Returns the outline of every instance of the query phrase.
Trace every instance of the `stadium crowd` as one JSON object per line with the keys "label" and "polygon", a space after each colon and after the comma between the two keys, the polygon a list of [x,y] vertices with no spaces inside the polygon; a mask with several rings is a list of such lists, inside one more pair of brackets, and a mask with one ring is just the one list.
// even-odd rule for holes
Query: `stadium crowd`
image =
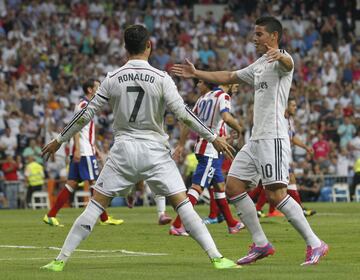
{"label": "stadium crowd", "polygon": [[[40,155],[42,145],[56,134],[70,119],[82,93],[82,84],[89,76],[102,79],[106,73],[123,65],[127,60],[122,38],[124,27],[133,24],[144,24],[152,34],[153,52],[150,62],[153,66],[169,72],[172,65],[190,59],[200,69],[240,69],[253,62],[257,57],[252,41],[252,26],[256,18],[262,15],[273,15],[282,21],[285,28],[281,44],[293,57],[295,64],[295,73],[290,95],[296,98],[298,108],[295,121],[298,137],[314,149],[314,155],[306,154],[305,150],[293,148],[294,170],[301,177],[304,173],[306,178],[327,174],[352,177],[356,160],[360,160],[360,41],[355,22],[360,19],[360,6],[354,1],[288,1],[284,0],[262,1],[163,1],[159,0],[149,1],[67,0],[63,1],[51,0],[0,0],[0,157],[2,161],[2,176],[4,181],[15,181],[22,180],[31,185],[31,163],[35,161],[44,168],[42,178],[66,178],[66,148],[48,163],[44,163]],[[240,85],[232,94],[232,112],[244,127],[244,138],[248,139],[251,134],[253,93],[249,86]],[[110,124],[113,116],[107,107],[96,119],[97,138],[100,149],[106,153],[112,140]],[[174,77],[185,102],[192,106],[197,99],[196,82],[191,80],[180,80]],[[225,8],[222,18],[218,21],[211,10],[204,16],[194,16],[194,2],[201,4],[223,4]],[[179,136],[179,125],[173,115],[169,114],[165,117],[171,145],[175,146]],[[4,195],[17,195],[1,186],[0,204],[5,200]],[[189,142],[187,153],[191,153],[192,144],[197,135],[193,134]],[[317,181],[308,184],[319,186]],[[186,169],[183,162],[179,168]]]}

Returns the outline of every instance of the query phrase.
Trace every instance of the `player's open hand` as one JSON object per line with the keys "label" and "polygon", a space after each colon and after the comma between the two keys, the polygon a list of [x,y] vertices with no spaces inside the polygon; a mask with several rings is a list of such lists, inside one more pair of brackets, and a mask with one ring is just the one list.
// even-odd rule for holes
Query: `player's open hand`
{"label": "player's open hand", "polygon": [[55,139],[54,139],[51,141],[42,148],[42,156],[45,160],[46,161],[48,160],[50,156],[54,155],[56,152],[61,146],[61,144]]}
{"label": "player's open hand", "polygon": [[171,68],[171,72],[180,77],[187,78],[191,78],[195,77],[195,73],[196,69],[194,65],[187,59],[185,59],[185,64],[173,64],[175,65]]}
{"label": "player's open hand", "polygon": [[235,149],[226,141],[226,137],[217,137],[212,143],[214,147],[219,153],[223,153],[226,157],[232,160],[233,158],[234,160],[233,152],[235,152]]}
{"label": "player's open hand", "polygon": [[267,59],[268,63],[270,63],[279,60],[282,56],[282,55],[279,49],[273,48],[269,46],[269,45],[265,43],[267,50],[266,55],[267,53]]}

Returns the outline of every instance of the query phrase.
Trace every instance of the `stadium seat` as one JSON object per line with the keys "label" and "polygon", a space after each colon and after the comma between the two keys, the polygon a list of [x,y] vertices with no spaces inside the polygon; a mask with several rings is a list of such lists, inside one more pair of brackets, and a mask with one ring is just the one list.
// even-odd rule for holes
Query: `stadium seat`
{"label": "stadium seat", "polygon": [[332,196],[333,202],[343,201],[350,202],[350,196],[349,187],[347,183],[337,183],[333,185],[332,190]]}
{"label": "stadium seat", "polygon": [[91,193],[88,191],[76,191],[74,195],[74,203],[73,203],[75,208],[78,208],[86,206],[91,196]]}
{"label": "stadium seat", "polygon": [[360,184],[358,184],[357,186],[356,184],[355,193],[355,200],[356,202],[360,202]]}
{"label": "stadium seat", "polygon": [[32,193],[31,200],[31,208],[34,209],[41,208],[45,208],[49,209],[50,208],[50,204],[49,200],[48,193],[43,191],[36,191]]}

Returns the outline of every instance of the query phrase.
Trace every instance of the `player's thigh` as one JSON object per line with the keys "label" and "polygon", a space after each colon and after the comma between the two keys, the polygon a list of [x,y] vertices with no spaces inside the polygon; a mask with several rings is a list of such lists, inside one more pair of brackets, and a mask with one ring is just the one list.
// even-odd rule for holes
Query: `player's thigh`
{"label": "player's thigh", "polygon": [[142,174],[144,177],[152,192],[158,195],[162,195],[167,197],[172,196],[178,193],[186,192],[186,188],[181,175],[175,163],[172,159],[169,153],[165,153],[159,157],[154,156],[154,160],[156,163],[153,167]]}
{"label": "player's thigh", "polygon": [[289,181],[289,166],[290,146],[289,139],[285,138],[284,139],[278,138],[280,139],[276,139],[256,140],[256,153],[258,161],[258,169],[260,172],[262,183],[265,187],[267,185],[282,184],[287,185]]}
{"label": "player's thigh", "polygon": [[74,162],[71,158],[69,166],[69,170],[67,179],[70,180],[77,181],[81,180],[80,175],[79,168],[80,162]]}
{"label": "player's thigh", "polygon": [[211,184],[211,182],[213,179],[215,171],[214,162],[215,164],[216,159],[210,157],[199,155],[197,156],[198,162],[198,163],[195,171],[192,178],[192,182],[193,184],[201,186],[203,188],[208,188]]}
{"label": "player's thigh", "polygon": [[[231,165],[227,178],[226,185],[226,191],[233,193],[238,189],[242,191],[242,185],[244,184],[237,182],[239,181],[243,182],[246,187],[251,186],[256,186],[260,179],[260,175],[257,168],[257,161],[256,156],[253,151],[251,144],[246,144],[237,154]],[[230,179],[234,177],[236,179]]]}
{"label": "player's thigh", "polygon": [[215,170],[213,177],[212,184],[217,192],[223,192],[225,189],[225,179],[221,168],[222,166],[222,159],[216,159],[213,165],[213,166]]}
{"label": "player's thigh", "polygon": [[93,181],[97,179],[99,174],[98,164],[97,160],[95,156],[82,156],[80,160],[79,169],[80,179],[83,181],[87,180],[89,181]]}
{"label": "player's thigh", "polygon": [[123,196],[127,195],[131,187],[133,187],[136,182],[134,181],[132,176],[130,177],[125,174],[110,160],[108,160],[101,171],[99,176],[93,188],[98,192],[108,197],[113,197],[118,195]]}

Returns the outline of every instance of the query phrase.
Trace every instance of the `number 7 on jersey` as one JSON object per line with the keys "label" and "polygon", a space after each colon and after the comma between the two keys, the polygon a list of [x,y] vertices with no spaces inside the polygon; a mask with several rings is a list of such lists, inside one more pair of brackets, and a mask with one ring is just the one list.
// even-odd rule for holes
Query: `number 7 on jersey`
{"label": "number 7 on jersey", "polygon": [[135,122],[137,116],[143,99],[145,93],[142,87],[138,86],[128,86],[127,89],[127,93],[138,93],[137,100],[136,98],[135,104],[130,117],[129,122]]}

